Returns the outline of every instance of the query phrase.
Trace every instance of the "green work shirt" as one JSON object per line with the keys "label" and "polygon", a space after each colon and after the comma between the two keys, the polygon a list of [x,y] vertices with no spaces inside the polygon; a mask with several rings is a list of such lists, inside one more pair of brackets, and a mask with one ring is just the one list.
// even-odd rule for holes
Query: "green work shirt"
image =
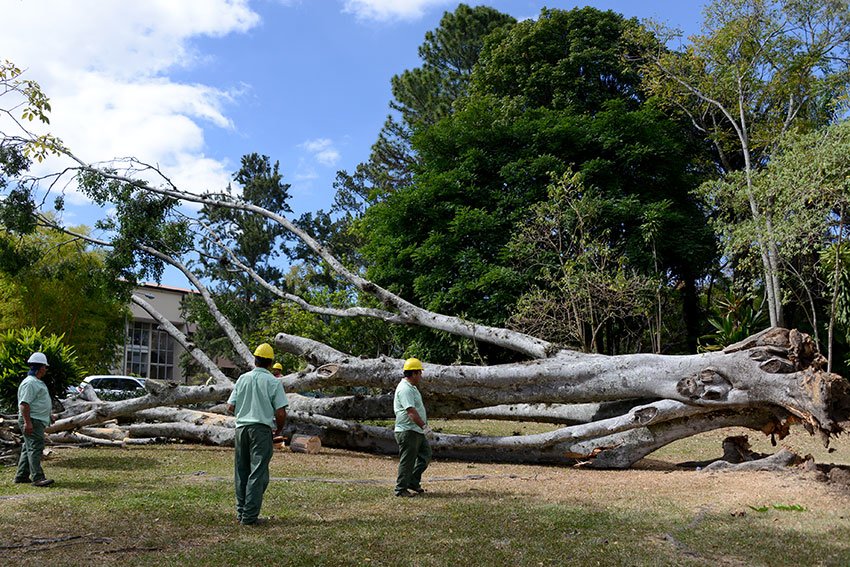
{"label": "green work shirt", "polygon": [[276,410],[289,405],[282,383],[265,368],[256,368],[239,377],[227,403],[235,406],[236,426],[239,427],[254,424],[263,424],[275,429],[274,414]]}
{"label": "green work shirt", "polygon": [[38,420],[46,425],[50,425],[50,417],[52,409],[52,404],[47,386],[39,379],[33,375],[28,375],[19,385],[17,397],[20,412],[20,403],[28,403],[30,410],[30,418],[33,420]]}
{"label": "green work shirt", "polygon": [[422,396],[418,389],[407,380],[401,379],[395,391],[394,400],[394,410],[396,418],[394,431],[415,431],[423,434],[423,429],[414,423],[410,417],[406,412],[407,408],[413,407],[422,419],[427,423],[427,418]]}

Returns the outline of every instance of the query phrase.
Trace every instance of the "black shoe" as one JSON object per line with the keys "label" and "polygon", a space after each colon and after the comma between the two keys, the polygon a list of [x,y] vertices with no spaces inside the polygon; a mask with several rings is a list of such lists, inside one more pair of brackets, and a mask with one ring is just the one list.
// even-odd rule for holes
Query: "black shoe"
{"label": "black shoe", "polygon": [[33,486],[42,487],[46,487],[51,485],[54,483],[54,479],[49,479],[45,478],[40,480],[32,482]]}
{"label": "black shoe", "polygon": [[21,479],[15,478],[14,481],[14,483],[18,484],[23,483],[30,483],[32,482],[31,479],[27,478]]}
{"label": "black shoe", "polygon": [[415,492],[412,492],[408,490],[403,490],[405,491],[396,492],[395,495],[397,497],[401,497],[408,498],[417,497],[419,493]]}
{"label": "black shoe", "polygon": [[262,526],[267,524],[268,520],[264,518],[258,518],[253,521],[249,522],[244,522],[246,521],[239,522],[244,526]]}
{"label": "black shoe", "polygon": [[425,489],[420,486],[421,487],[411,488],[409,489],[419,495],[421,495],[425,493]]}

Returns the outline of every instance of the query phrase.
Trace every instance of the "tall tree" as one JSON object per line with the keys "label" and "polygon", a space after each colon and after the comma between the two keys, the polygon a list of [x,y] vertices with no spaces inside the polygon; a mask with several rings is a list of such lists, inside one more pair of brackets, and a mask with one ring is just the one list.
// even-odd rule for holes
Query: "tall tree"
{"label": "tall tree", "polygon": [[746,197],[749,213],[758,228],[756,236],[762,264],[761,276],[766,292],[771,325],[783,325],[782,258],[768,204],[758,203],[752,174],[766,163],[784,133],[795,127],[802,128],[825,124],[835,115],[834,100],[844,91],[850,78],[850,10],[845,0],[716,0],[706,7],[702,34],[690,37],[690,43],[680,51],[669,51],[664,45],[678,33],[657,25],[654,36],[644,35],[646,48],[643,53],[647,88],[683,111],[716,149],[720,173]]}
{"label": "tall tree", "polygon": [[[850,209],[850,122],[843,120],[828,127],[805,134],[792,134],[785,136],[770,162],[754,178],[754,196],[765,212],[772,219],[784,272],[796,275],[793,289],[800,289],[800,308],[805,308],[815,337],[826,328],[828,368],[831,372],[835,359],[835,332],[843,330],[843,343],[850,334],[846,282]],[[748,237],[752,240],[757,230],[754,222],[738,223],[730,240],[742,256],[746,251],[742,242]]]}
{"label": "tall tree", "polygon": [[[283,228],[267,219],[236,210],[212,206],[203,206],[199,214],[198,233],[202,236],[200,254],[194,269],[199,276],[216,282],[213,288],[222,310],[234,323],[239,333],[246,335],[254,331],[260,314],[271,307],[273,296],[240,267],[234,265],[232,259],[225,249],[229,249],[237,260],[252,268],[259,277],[273,284],[281,283],[283,275],[276,261],[286,249],[284,237],[287,233]],[[291,213],[288,202],[290,185],[283,182],[283,177],[279,170],[279,162],[272,163],[268,156],[252,153],[241,157],[241,168],[232,175],[238,190],[229,185],[224,192],[225,198],[239,200],[281,214]],[[215,354],[239,361],[232,351],[230,342],[211,318],[202,297],[190,297],[186,302],[187,319],[198,324],[195,341]],[[216,235],[215,239],[209,240],[209,235]]]}
{"label": "tall tree", "polygon": [[[370,205],[381,201],[399,189],[409,186],[418,157],[410,142],[414,131],[428,126],[451,114],[455,101],[466,93],[472,72],[487,36],[495,30],[515,24],[514,18],[489,7],[460,4],[453,12],[445,12],[438,27],[426,33],[424,42],[418,49],[423,64],[391,78],[393,98],[388,105],[395,112],[388,116],[367,161],[358,165],[354,173],[339,171],[334,186],[336,191],[334,203],[329,211],[319,211],[303,214],[296,224],[325,243],[349,266],[365,266],[366,261],[359,250],[365,243],[362,232],[355,230],[356,222]],[[309,277],[317,284],[332,289],[347,285],[326,271],[309,271]],[[292,253],[293,260],[315,266],[316,260],[307,247],[296,243]]]}
{"label": "tall tree", "polygon": [[513,25],[516,19],[486,6],[471,7],[460,3],[454,12],[445,12],[437,28],[426,33],[424,43],[418,48],[422,66],[405,71],[391,79],[393,97],[389,107],[399,114],[388,116],[367,161],[359,165],[353,175],[341,174],[337,188],[347,195],[357,194],[373,203],[398,188],[409,184],[417,153],[411,148],[410,139],[415,128],[432,125],[451,113],[455,101],[466,93],[472,72],[487,36],[495,30]]}
{"label": "tall tree", "polygon": [[[670,272],[693,291],[693,282],[713,258],[713,238],[689,191],[696,184],[688,170],[689,147],[683,145],[678,124],[667,119],[661,111],[639,99],[639,77],[622,59],[627,31],[639,24],[613,13],[588,8],[570,11],[544,10],[537,20],[524,22],[490,35],[471,80],[470,94],[456,103],[452,114],[414,136],[413,145],[420,161],[412,184],[369,208],[362,223],[372,278],[433,310],[464,313],[467,317],[492,324],[503,324],[533,274],[519,274],[507,253],[506,244],[534,204],[546,199],[552,174],[560,175],[573,165],[586,181],[610,197],[634,196],[640,204],[669,200],[678,213],[665,220],[664,231],[671,237],[658,243],[656,256],[662,271]],[[610,228],[622,239],[630,264],[645,272],[654,271],[654,259],[642,238],[640,212],[634,215],[608,219]]]}
{"label": "tall tree", "polygon": [[466,93],[471,75],[487,36],[496,30],[509,27],[516,22],[512,17],[485,6],[470,7],[461,3],[453,13],[445,12],[437,29],[425,33],[425,41],[419,48],[419,55],[423,62],[422,66],[392,77],[391,82],[394,99],[389,105],[400,113],[404,125],[410,128],[420,125],[427,126],[435,123],[451,113],[453,103]]}
{"label": "tall tree", "polygon": [[[92,250],[90,246],[48,229],[40,227],[28,235],[14,236],[0,226],[0,298],[0,331],[9,331],[28,327],[38,329],[44,328],[46,332],[64,337],[64,343],[74,348],[81,366],[88,372],[108,372],[120,355],[120,348],[123,343],[123,329],[130,288],[116,283],[104,268],[104,252]],[[76,231],[88,232],[84,226]]]}

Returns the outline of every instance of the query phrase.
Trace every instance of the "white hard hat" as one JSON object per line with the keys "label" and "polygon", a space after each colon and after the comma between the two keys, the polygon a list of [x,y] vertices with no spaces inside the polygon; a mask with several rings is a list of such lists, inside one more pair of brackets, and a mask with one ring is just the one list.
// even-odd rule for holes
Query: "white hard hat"
{"label": "white hard hat", "polygon": [[41,364],[47,366],[49,366],[47,359],[44,353],[40,352],[35,352],[30,356],[28,360],[28,364]]}

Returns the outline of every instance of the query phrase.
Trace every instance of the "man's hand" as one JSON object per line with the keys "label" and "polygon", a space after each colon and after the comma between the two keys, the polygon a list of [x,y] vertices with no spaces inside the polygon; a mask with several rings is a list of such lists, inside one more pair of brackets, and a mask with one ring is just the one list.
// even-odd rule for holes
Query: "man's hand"
{"label": "man's hand", "polygon": [[430,426],[426,424],[423,428],[423,432],[427,439],[433,439],[434,435],[435,435],[433,431],[430,427]]}
{"label": "man's hand", "polygon": [[28,435],[33,433],[33,425],[31,420],[30,411],[30,405],[26,402],[21,402],[19,407],[20,409],[20,414],[24,422],[24,434]]}
{"label": "man's hand", "polygon": [[277,426],[277,430],[274,432],[274,436],[279,436],[281,433],[285,423],[286,419],[286,410],[285,406],[276,410],[274,415],[275,419],[275,422]]}

